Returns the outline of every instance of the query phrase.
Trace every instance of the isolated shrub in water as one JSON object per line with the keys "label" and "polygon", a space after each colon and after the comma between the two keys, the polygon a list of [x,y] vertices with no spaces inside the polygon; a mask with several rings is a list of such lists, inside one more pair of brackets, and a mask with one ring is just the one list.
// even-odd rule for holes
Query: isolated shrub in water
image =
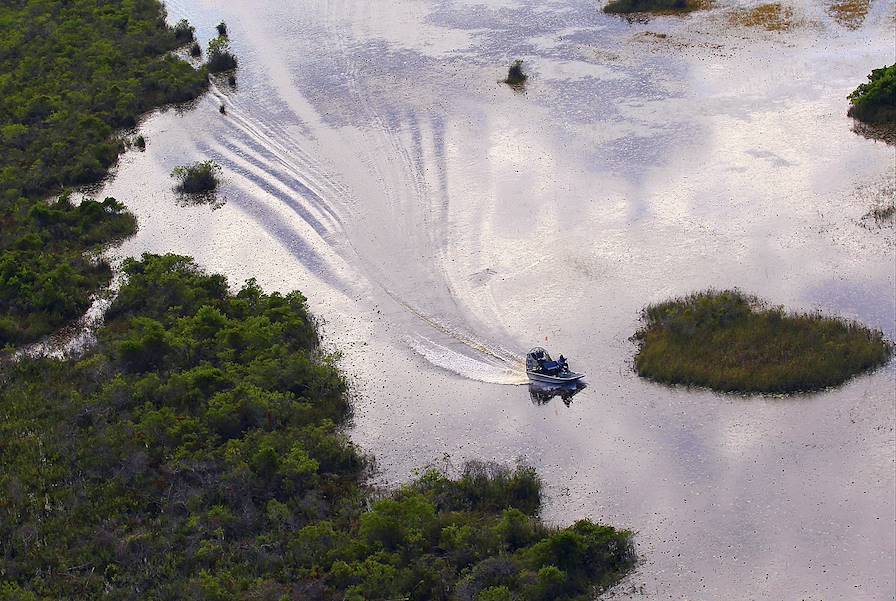
{"label": "isolated shrub in water", "polygon": [[211,160],[203,161],[187,166],[179,166],[174,169],[171,174],[179,182],[176,187],[178,191],[192,194],[213,192],[217,187],[219,183],[219,175],[221,168],[217,163]]}
{"label": "isolated shrub in water", "polygon": [[226,25],[224,21],[221,21],[216,27],[219,36],[224,37],[228,36],[227,35],[227,29]]}
{"label": "isolated shrub in water", "polygon": [[207,61],[209,71],[213,73],[217,73],[235,69],[237,65],[236,57],[231,52],[228,40],[222,37],[218,37],[210,41],[208,46]]}
{"label": "isolated shrub in water", "polygon": [[523,61],[520,59],[516,59],[511,65],[508,71],[508,75],[504,82],[512,86],[518,86],[523,84],[527,79],[527,75],[522,70],[522,65]]}

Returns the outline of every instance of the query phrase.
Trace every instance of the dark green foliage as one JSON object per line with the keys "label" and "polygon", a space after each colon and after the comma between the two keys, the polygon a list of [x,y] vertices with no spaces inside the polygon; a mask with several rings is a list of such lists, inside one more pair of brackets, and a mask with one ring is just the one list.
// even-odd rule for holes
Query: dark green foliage
{"label": "dark green foliage", "polygon": [[194,40],[195,38],[195,28],[185,19],[180,19],[173,28],[174,35],[176,42],[182,45]]}
{"label": "dark green foliage", "polygon": [[610,585],[633,564],[630,533],[582,521],[564,530],[549,528],[537,519],[541,485],[531,469],[472,464],[454,481],[434,469],[390,496],[369,502],[361,482],[367,461],[339,430],[350,416],[343,378],[319,349],[314,325],[300,293],[265,295],[252,280],[233,294],[222,276],[203,274],[188,257],[145,255],[141,261],[125,261],[126,282],[98,334],[98,346],[76,361],[23,360],[0,371],[0,492],[0,573],[5,581],[3,594],[17,598],[281,599],[336,600],[348,599],[487,600],[591,599],[596,587]]}
{"label": "dark green foliage", "polygon": [[141,134],[136,137],[134,142],[136,147],[141,150],[145,150],[146,146],[146,142],[145,137]]}
{"label": "dark green foliage", "polygon": [[74,317],[83,314],[89,305],[91,296],[98,288],[107,284],[112,276],[108,263],[84,256],[83,250],[97,248],[109,242],[131,235],[136,229],[136,220],[114,198],[107,198],[101,202],[86,200],[76,205],[65,195],[50,203],[17,203],[3,219],[9,226],[0,230],[0,347],[30,341],[50,333]]}
{"label": "dark green foliage", "polygon": [[735,291],[707,291],[649,307],[644,311],[645,327],[634,336],[641,343],[634,362],[639,375],[662,382],[705,386],[724,391],[775,393],[814,390],[839,384],[856,374],[885,364],[891,356],[892,347],[881,334],[856,323],[812,314],[786,314],[779,308],[767,308],[756,299]]}
{"label": "dark green foliage", "polygon": [[522,86],[527,79],[527,75],[522,70],[522,65],[523,61],[520,59],[516,59],[511,65],[508,71],[508,75],[504,82],[512,86]]}
{"label": "dark green foliage", "polygon": [[0,4],[0,210],[0,346],[36,340],[81,315],[88,305],[91,294],[110,281],[109,265],[83,256],[84,252],[134,232],[134,220],[117,205],[90,202],[74,208],[67,203],[47,205],[43,198],[63,186],[100,181],[125,145],[115,134],[115,128],[134,126],[140,114],[159,105],[193,99],[207,87],[207,73],[195,69],[167,53],[193,37],[188,23],[172,30],[166,26],[160,4],[152,0],[117,2],[19,0]]}
{"label": "dark green foliage", "polygon": [[610,0],[603,8],[604,12],[609,13],[620,14],[642,12],[680,12],[693,10],[697,7],[693,5],[687,0]]}
{"label": "dark green foliage", "polygon": [[873,124],[879,124],[896,125],[896,64],[872,70],[867,82],[860,85],[848,96],[851,103],[848,114],[858,120]]}
{"label": "dark green foliage", "polygon": [[122,148],[113,135],[115,127],[132,127],[140,114],[159,105],[193,99],[207,87],[206,74],[165,53],[179,46],[175,31],[165,26],[158,2],[149,1],[98,3],[90,1],[50,2],[33,0],[1,4],[0,10],[0,31],[4,31],[0,56],[0,132],[4,152],[0,153],[0,188],[9,201],[20,195],[42,194],[58,186],[94,182],[102,178]]}
{"label": "dark green foliage", "polygon": [[170,175],[178,181],[176,188],[179,192],[194,194],[198,194],[214,192],[219,184],[219,175],[221,168],[218,164],[211,160],[207,160],[186,166],[177,166]]}
{"label": "dark green foliage", "polygon": [[197,57],[197,58],[201,56],[201,48],[197,41],[195,42],[191,45],[190,50],[190,55],[193,57]]}
{"label": "dark green foliage", "polygon": [[221,21],[216,27],[217,32],[220,37],[227,37],[228,34],[226,25],[224,21]]}
{"label": "dark green foliage", "polygon": [[212,73],[218,73],[231,70],[237,68],[237,60],[230,50],[229,41],[224,37],[218,37],[209,42],[207,58],[207,68]]}

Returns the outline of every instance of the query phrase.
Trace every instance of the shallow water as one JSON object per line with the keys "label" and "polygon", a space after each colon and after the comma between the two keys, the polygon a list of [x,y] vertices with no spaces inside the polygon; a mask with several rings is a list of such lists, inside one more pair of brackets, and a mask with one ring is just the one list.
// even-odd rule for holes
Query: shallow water
{"label": "shallow water", "polygon": [[[742,397],[658,386],[636,378],[630,366],[642,306],[705,287],[739,287],[777,304],[856,318],[896,337],[896,245],[893,224],[870,224],[863,216],[894,189],[894,148],[852,133],[844,98],[873,68],[894,61],[894,3],[876,0],[863,13],[805,1],[789,5],[787,28],[755,26],[737,16],[752,5],[718,1],[714,10],[637,22],[604,15],[594,1],[562,0],[546,3],[489,1],[219,2],[168,2],[171,19],[187,16],[206,38],[223,17],[240,61],[235,89],[221,81],[190,110],[158,112],[141,124],[148,150],[127,154],[101,194],[115,195],[138,215],[141,230],[113,255],[171,251],[193,255],[204,267],[227,274],[235,285],[252,276],[267,289],[303,290],[351,379],[357,409],[352,438],[378,458],[383,483],[398,484],[427,464],[460,466],[465,459],[523,460],[537,466],[547,485],[546,518],[563,525],[583,516],[636,530],[641,564],[609,598],[734,599],[893,599],[896,544],[896,371],[893,364],[832,391],[784,398]],[[590,384],[569,399],[532,397],[524,383],[522,354],[536,344],[564,353]],[[168,173],[177,164],[211,157],[224,166],[220,206],[192,205],[174,195]],[[497,82],[518,56],[531,76],[523,94]]]}

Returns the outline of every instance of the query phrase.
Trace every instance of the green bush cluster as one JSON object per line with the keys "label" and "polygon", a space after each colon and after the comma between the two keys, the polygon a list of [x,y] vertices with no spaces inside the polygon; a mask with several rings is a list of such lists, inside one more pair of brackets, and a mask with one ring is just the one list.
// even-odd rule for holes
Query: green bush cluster
{"label": "green bush cluster", "polygon": [[529,77],[522,70],[522,62],[521,58],[513,61],[508,70],[508,75],[504,82],[512,86],[522,86]]}
{"label": "green bush cluster", "polygon": [[212,73],[218,73],[232,70],[237,67],[237,60],[231,51],[228,39],[225,34],[213,39],[209,41],[207,60],[208,70]]}
{"label": "green bush cluster", "polygon": [[224,277],[202,273],[188,257],[147,255],[124,263],[126,280],[90,353],[73,360],[27,359],[8,365],[0,374],[0,499],[0,579],[11,598],[277,599],[335,600],[349,599],[498,600],[588,599],[596,586],[612,584],[633,562],[630,533],[584,521],[562,530],[545,526],[538,518],[541,484],[533,470],[471,463],[456,481],[433,469],[391,495],[372,498],[361,482],[368,462],[340,431],[351,415],[342,376],[320,349],[314,324],[301,294],[264,294],[253,281],[232,293]]}
{"label": "green bush cluster", "polygon": [[693,10],[697,7],[695,4],[686,0],[611,0],[602,8],[605,13],[621,14],[643,12],[681,12]]}
{"label": "green bush cluster", "polygon": [[88,202],[74,208],[69,202],[47,204],[43,198],[65,186],[100,181],[125,145],[115,134],[116,128],[134,126],[140,114],[159,105],[193,99],[207,87],[207,74],[170,55],[169,51],[193,39],[193,28],[183,20],[174,28],[167,27],[161,5],[154,0],[135,0],[111,2],[26,0],[0,3],[0,220],[0,347],[35,340],[83,314],[91,295],[108,282],[111,274],[108,264],[84,256],[84,252],[133,232],[134,220],[118,205]]}
{"label": "green bush cluster", "polygon": [[893,349],[880,333],[853,322],[812,314],[787,314],[782,309],[765,307],[759,300],[736,291],[706,291],[648,307],[644,312],[645,327],[634,335],[640,346],[635,358],[635,367],[640,375],[659,382],[704,386],[723,391],[774,393],[814,390],[839,384],[859,373],[882,365],[888,361]]}
{"label": "green bush cluster", "polygon": [[217,188],[219,184],[219,175],[221,168],[217,163],[211,160],[206,160],[195,163],[191,165],[175,167],[170,175],[177,180],[176,190],[180,192],[191,194],[198,194],[214,192]]}
{"label": "green bush cluster", "polygon": [[848,115],[862,121],[873,124],[881,124],[896,125],[896,64],[872,70],[867,82],[860,85],[848,96],[851,103]]}

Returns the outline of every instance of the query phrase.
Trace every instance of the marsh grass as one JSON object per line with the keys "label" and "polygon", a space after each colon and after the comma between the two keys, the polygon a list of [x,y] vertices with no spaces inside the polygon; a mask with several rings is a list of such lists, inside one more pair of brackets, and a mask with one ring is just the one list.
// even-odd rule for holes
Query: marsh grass
{"label": "marsh grass", "polygon": [[215,162],[211,160],[207,160],[186,166],[178,166],[172,171],[171,176],[179,181],[175,188],[179,192],[189,194],[210,194],[216,190],[220,182],[219,175],[221,171],[221,167]]}
{"label": "marsh grass", "polygon": [[794,26],[794,14],[792,8],[776,3],[768,3],[745,9],[738,9],[731,13],[730,20],[733,24],[745,27],[756,27],[772,31],[790,31]]}
{"label": "marsh grass", "polygon": [[780,308],[767,306],[756,298],[737,291],[716,291],[710,290],[647,307],[642,315],[646,325],[633,336],[640,346],[635,358],[635,368],[640,376],[663,383],[705,386],[720,391],[756,393],[780,393],[815,390],[840,384],[856,374],[881,366],[889,360],[893,349],[881,333],[854,322],[813,314],[786,313]]}
{"label": "marsh grass", "polygon": [[870,0],[839,0],[831,3],[828,10],[832,17],[843,27],[854,30],[860,28],[864,21],[870,9]]}

